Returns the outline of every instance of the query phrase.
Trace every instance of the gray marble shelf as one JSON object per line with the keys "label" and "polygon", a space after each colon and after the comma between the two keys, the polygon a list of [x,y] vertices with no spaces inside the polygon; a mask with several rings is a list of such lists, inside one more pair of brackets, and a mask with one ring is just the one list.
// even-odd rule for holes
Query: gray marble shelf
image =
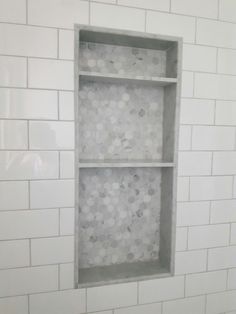
{"label": "gray marble shelf", "polygon": [[177,78],[159,77],[151,77],[133,76],[135,77],[125,75],[113,74],[103,73],[84,71],[80,71],[79,74],[81,80],[91,82],[119,83],[122,82],[122,83],[127,82],[141,83],[143,85],[164,86],[168,86],[168,85],[177,83]]}
{"label": "gray marble shelf", "polygon": [[137,167],[149,167],[168,168],[173,167],[175,166],[173,162],[164,162],[152,160],[80,160],[79,163],[79,168],[112,168]]}

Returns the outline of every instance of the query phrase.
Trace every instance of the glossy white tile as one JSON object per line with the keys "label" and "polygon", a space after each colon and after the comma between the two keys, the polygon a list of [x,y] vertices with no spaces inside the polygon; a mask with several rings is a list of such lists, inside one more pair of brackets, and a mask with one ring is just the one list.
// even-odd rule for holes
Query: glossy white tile
{"label": "glossy white tile", "polygon": [[59,161],[58,152],[34,151],[0,151],[0,180],[13,180],[40,179],[53,179],[58,178],[59,174]]}
{"label": "glossy white tile", "polygon": [[26,87],[27,85],[27,71],[26,58],[20,57],[19,57],[0,56],[0,85],[3,87]]}
{"label": "glossy white tile", "polygon": [[53,120],[58,118],[57,99],[57,92],[55,91],[37,90],[27,89],[0,88],[0,100],[1,104],[0,109],[0,118],[15,119],[48,119]]}
{"label": "glossy white tile", "polygon": [[31,121],[29,125],[29,133],[30,141],[29,139],[30,149],[46,150],[71,149],[75,148],[74,147],[74,122],[66,122],[56,121],[58,122],[50,121]]}
{"label": "glossy white tile", "polygon": [[27,149],[28,147],[28,134],[27,123],[26,121],[8,120],[0,120],[0,149],[8,150],[15,149]]}

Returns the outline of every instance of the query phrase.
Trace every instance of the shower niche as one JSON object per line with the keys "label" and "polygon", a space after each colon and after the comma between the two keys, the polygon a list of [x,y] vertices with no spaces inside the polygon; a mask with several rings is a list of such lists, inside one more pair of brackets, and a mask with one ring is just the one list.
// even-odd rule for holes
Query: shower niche
{"label": "shower niche", "polygon": [[176,177],[177,147],[179,116],[180,63],[182,44],[181,39],[148,34],[115,30],[79,25],[76,29],[75,41],[76,45],[75,51],[76,127],[76,251],[75,282],[81,287],[101,285],[111,283],[162,277],[173,275],[174,267],[175,235]]}

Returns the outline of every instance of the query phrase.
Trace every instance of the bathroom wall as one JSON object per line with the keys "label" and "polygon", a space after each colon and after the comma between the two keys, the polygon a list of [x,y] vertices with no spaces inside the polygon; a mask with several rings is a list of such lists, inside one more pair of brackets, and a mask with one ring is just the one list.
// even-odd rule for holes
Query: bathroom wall
{"label": "bathroom wall", "polygon": [[[236,0],[113,0],[93,1],[65,0],[0,0],[0,187],[0,314],[80,314],[84,313],[113,314],[236,314],[236,179],[236,153],[235,149],[236,117]],[[73,290],[74,228],[74,176],[73,161],[74,157],[73,68],[73,53],[74,23],[86,24],[161,34],[182,36],[184,40],[180,138],[179,149],[176,266],[175,277],[122,284],[85,289]]]}

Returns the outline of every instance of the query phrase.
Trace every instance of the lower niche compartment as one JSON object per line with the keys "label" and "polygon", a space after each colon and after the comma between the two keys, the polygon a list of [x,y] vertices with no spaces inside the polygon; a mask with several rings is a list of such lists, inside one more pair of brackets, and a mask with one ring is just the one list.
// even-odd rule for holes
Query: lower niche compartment
{"label": "lower niche compartment", "polygon": [[80,169],[79,194],[79,284],[83,286],[137,279],[164,275],[170,272],[171,230],[171,222],[172,218],[171,211],[172,189],[170,189],[173,172],[172,168],[137,168],[88,168]]}

